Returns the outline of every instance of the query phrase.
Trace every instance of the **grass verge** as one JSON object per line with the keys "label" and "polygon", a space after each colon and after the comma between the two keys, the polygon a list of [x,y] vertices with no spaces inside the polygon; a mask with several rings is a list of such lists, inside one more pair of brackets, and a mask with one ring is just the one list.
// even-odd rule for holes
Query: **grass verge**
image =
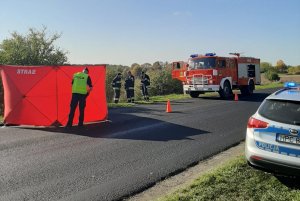
{"label": "grass verge", "polygon": [[115,104],[117,103],[108,103],[108,107],[110,108],[125,107],[130,107],[134,106],[134,104],[125,102],[126,103],[119,102],[121,103]]}
{"label": "grass verge", "polygon": [[272,82],[267,84],[261,85],[256,85],[255,88],[257,90],[263,89],[274,88],[281,88],[285,85],[281,82]]}
{"label": "grass verge", "polygon": [[190,98],[190,96],[186,94],[167,94],[169,95],[154,96],[150,97],[150,101],[144,101],[142,100],[136,101],[136,103],[141,104],[151,104],[159,102],[165,102],[169,100],[178,100],[183,99]]}
{"label": "grass verge", "polygon": [[[158,96],[154,96],[150,97],[150,101],[146,101],[142,100],[135,101],[136,104],[151,104],[161,102],[166,102],[168,100],[177,100],[189,98],[191,97],[189,95],[181,94],[168,94],[170,95]],[[117,104],[113,103],[108,103],[108,107],[110,108],[125,107],[131,107],[135,105],[131,103],[121,102]]]}
{"label": "grass verge", "polygon": [[277,178],[272,175],[249,167],[245,160],[244,156],[241,156],[231,161],[222,167],[202,176],[193,182],[190,186],[175,193],[159,199],[159,201],[181,201],[198,200],[196,201],[205,200],[260,200],[264,201],[271,200],[300,200],[300,190],[290,188],[281,183]]}
{"label": "grass verge", "polygon": [[0,123],[3,122],[3,117],[4,116],[0,115]]}

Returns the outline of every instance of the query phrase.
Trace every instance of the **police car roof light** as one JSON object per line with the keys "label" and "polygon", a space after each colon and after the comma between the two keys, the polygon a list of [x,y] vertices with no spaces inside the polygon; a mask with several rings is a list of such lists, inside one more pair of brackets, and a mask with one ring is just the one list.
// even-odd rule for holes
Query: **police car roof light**
{"label": "police car roof light", "polygon": [[198,57],[198,54],[193,54],[189,56],[192,58]]}
{"label": "police car roof light", "polygon": [[284,85],[285,88],[293,88],[300,87],[300,85],[295,82],[285,82]]}
{"label": "police car roof light", "polygon": [[205,56],[215,56],[217,54],[215,53],[206,53]]}

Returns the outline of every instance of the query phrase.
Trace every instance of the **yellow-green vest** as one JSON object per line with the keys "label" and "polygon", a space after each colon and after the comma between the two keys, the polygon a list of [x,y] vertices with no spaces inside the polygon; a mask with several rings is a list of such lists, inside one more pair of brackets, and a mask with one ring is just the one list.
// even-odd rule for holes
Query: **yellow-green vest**
{"label": "yellow-green vest", "polygon": [[87,94],[87,83],[88,75],[82,72],[77,72],[79,73],[75,73],[73,77],[72,93],[85,94]]}

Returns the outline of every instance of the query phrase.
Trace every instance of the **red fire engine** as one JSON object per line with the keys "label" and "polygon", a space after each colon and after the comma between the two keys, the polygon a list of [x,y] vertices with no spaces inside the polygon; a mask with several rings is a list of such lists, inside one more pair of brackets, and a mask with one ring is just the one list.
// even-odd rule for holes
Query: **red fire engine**
{"label": "red fire engine", "polygon": [[204,55],[192,54],[187,63],[182,61],[177,62],[173,62],[172,77],[183,82],[183,89],[185,93],[190,94],[191,97],[195,98],[206,92],[219,92],[220,96],[227,99],[232,96],[232,89],[240,89],[241,93],[248,95],[252,94],[256,84],[261,84],[260,73],[260,59],[249,57],[240,57],[240,53],[229,53],[235,57],[220,57],[213,53],[208,53]]}

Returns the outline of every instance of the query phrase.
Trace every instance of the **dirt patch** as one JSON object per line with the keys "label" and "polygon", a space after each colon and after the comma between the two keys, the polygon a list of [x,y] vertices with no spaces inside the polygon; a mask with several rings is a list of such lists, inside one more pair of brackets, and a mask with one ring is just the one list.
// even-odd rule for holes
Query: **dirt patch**
{"label": "dirt patch", "polygon": [[[291,75],[279,74],[280,80],[280,82],[283,82],[292,81],[300,83],[300,75]],[[266,78],[265,77],[263,72],[261,75],[261,83],[263,84],[267,84],[272,82],[270,81]]]}
{"label": "dirt patch", "polygon": [[292,81],[300,83],[300,75],[280,75],[280,81],[283,82]]}
{"label": "dirt patch", "polygon": [[261,75],[261,83],[262,85],[271,83],[271,81],[269,81],[265,76],[263,72]]}
{"label": "dirt patch", "polygon": [[159,198],[168,194],[174,193],[175,191],[188,186],[196,179],[202,175],[221,166],[225,163],[242,154],[244,154],[244,149],[245,145],[244,142],[236,146],[229,149],[210,158],[206,160],[199,162],[199,164],[193,167],[189,168],[185,171],[179,174],[169,178],[156,184],[156,185],[141,193],[127,199],[127,201],[149,201],[155,200]]}

